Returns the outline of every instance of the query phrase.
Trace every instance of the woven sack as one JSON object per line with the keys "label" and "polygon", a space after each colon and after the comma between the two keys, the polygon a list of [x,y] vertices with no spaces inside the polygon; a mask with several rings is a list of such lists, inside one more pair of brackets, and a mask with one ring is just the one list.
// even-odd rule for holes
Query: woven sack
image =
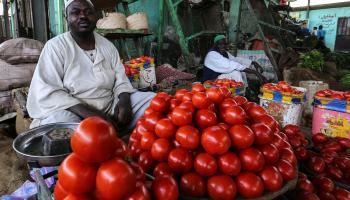
{"label": "woven sack", "polygon": [[13,89],[22,87],[29,86],[35,69],[36,65],[35,63],[29,64],[27,64],[11,65],[1,60],[0,61],[0,91],[5,91]]}
{"label": "woven sack", "polygon": [[131,30],[147,30],[149,29],[148,24],[148,18],[146,14],[141,12],[139,12],[134,14],[133,14],[127,17],[127,28]]}
{"label": "woven sack", "polygon": [[96,25],[98,29],[126,29],[127,26],[126,17],[123,13],[119,13],[115,12],[113,13],[108,13],[107,16],[99,20],[98,19],[97,25]]}
{"label": "woven sack", "polygon": [[18,38],[14,39],[8,40],[0,44],[0,59],[1,59],[10,64],[29,63],[35,63],[37,62],[39,58],[44,45],[39,41],[31,39],[23,38]]}

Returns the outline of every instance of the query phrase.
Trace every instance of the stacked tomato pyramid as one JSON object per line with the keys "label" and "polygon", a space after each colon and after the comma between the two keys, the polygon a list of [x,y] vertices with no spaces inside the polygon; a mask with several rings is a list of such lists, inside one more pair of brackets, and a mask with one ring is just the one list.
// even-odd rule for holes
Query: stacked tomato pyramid
{"label": "stacked tomato pyramid", "polygon": [[125,143],[118,138],[115,130],[111,124],[98,117],[91,117],[82,121],[74,133],[71,140],[71,146],[74,152],[65,159],[59,168],[58,179],[54,192],[55,200],[93,200],[91,199],[115,200],[150,199],[150,194],[145,185],[146,178],[142,169],[135,163],[129,163],[123,159],[127,156],[127,147]]}
{"label": "stacked tomato pyramid", "polygon": [[[197,84],[192,87],[192,91],[181,89],[173,96],[159,92],[151,102],[142,119],[140,119],[129,139],[130,155],[141,167],[145,172],[154,176],[155,180],[152,187],[154,199],[178,199],[177,187],[181,195],[189,197],[209,197],[213,199],[234,199],[238,197],[247,198],[255,198],[263,196],[267,193],[279,191],[288,182],[297,178],[297,160],[285,134],[280,131],[280,127],[276,120],[268,114],[261,106],[248,101],[245,97],[239,96],[233,97],[227,88],[223,87],[204,88],[202,84]],[[157,189],[158,185],[163,185],[164,189]],[[166,177],[167,183],[163,182]]]}

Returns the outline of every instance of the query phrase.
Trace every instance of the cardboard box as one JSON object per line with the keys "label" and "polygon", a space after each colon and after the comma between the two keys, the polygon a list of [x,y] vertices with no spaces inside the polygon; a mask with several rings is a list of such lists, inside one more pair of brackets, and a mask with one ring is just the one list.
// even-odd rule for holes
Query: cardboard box
{"label": "cardboard box", "polygon": [[313,115],[312,132],[313,134],[320,133],[320,132],[328,136],[333,137],[337,137],[350,138],[350,115],[349,113],[336,111],[322,108],[315,106],[314,108]]}

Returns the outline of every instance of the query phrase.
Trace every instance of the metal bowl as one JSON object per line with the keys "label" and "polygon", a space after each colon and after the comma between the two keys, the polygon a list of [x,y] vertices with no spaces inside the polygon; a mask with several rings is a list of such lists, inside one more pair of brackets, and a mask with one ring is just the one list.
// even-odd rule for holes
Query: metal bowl
{"label": "metal bowl", "polygon": [[66,128],[74,130],[78,125],[78,123],[57,123],[55,124],[50,124],[38,127],[30,130],[18,136],[13,142],[13,148],[19,158],[25,161],[29,164],[29,163],[33,163],[42,167],[47,166],[58,166],[70,153],[66,154],[47,156],[43,156],[41,151],[42,143],[42,137],[46,134],[52,131],[52,130]]}

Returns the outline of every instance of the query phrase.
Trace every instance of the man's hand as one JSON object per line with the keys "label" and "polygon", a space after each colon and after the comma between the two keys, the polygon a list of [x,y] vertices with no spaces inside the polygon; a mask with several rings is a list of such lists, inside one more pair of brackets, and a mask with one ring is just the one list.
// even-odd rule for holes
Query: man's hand
{"label": "man's hand", "polygon": [[69,111],[75,114],[81,118],[81,119],[85,119],[89,117],[96,116],[100,117],[111,123],[115,128],[117,128],[116,123],[112,120],[110,116],[108,116],[104,113],[91,107],[87,105],[82,104],[78,104],[78,105],[73,106],[67,109]]}
{"label": "man's hand", "polygon": [[125,126],[129,124],[132,120],[133,116],[132,106],[131,105],[130,94],[128,93],[123,93],[119,95],[119,100],[115,108],[114,113],[114,118],[117,122],[117,124],[121,126]]}

